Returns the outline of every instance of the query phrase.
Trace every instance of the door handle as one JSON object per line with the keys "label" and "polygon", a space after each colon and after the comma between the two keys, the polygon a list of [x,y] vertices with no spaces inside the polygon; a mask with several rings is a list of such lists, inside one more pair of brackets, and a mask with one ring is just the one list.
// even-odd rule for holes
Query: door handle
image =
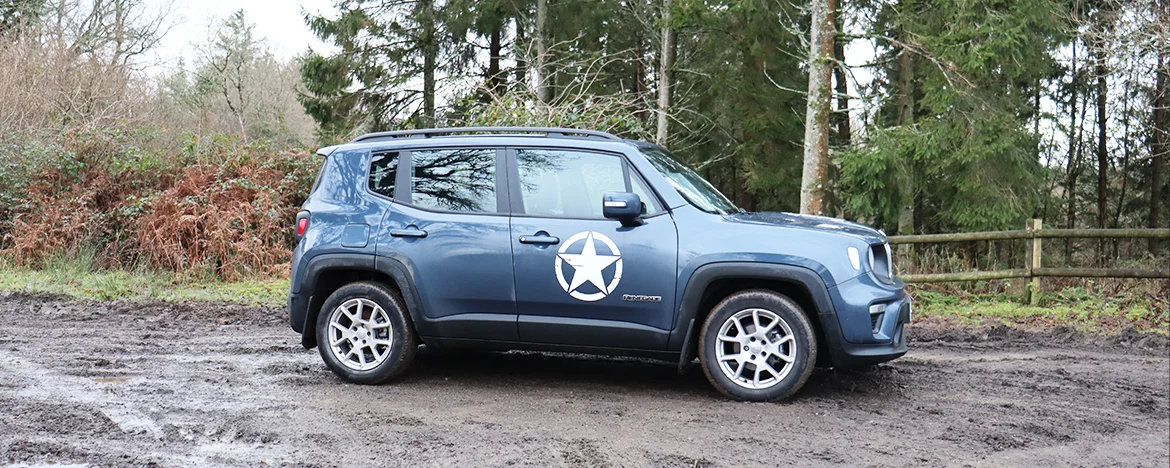
{"label": "door handle", "polygon": [[543,244],[550,245],[559,243],[560,241],[559,237],[544,235],[540,235],[538,236],[522,236],[518,239],[521,243],[530,244]]}
{"label": "door handle", "polygon": [[416,228],[408,228],[406,229],[394,229],[390,231],[391,236],[396,237],[426,238],[427,234],[427,231]]}

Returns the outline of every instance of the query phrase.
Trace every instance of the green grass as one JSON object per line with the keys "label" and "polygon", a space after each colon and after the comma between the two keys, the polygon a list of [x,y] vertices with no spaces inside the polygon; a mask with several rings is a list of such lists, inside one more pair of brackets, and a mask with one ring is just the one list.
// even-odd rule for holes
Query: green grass
{"label": "green grass", "polygon": [[173,302],[192,301],[222,301],[258,305],[283,305],[287,299],[288,279],[263,279],[234,282],[202,281],[165,273],[114,271],[88,271],[84,269],[53,267],[37,271],[0,266],[0,290],[63,295],[82,299],[101,300],[127,299],[132,300],[160,300]]}
{"label": "green grass", "polygon": [[954,323],[964,326],[976,326],[992,321],[1015,327],[1049,327],[1063,325],[1083,331],[1110,334],[1132,327],[1142,332],[1151,332],[1165,335],[1170,334],[1170,312],[1165,305],[1159,306],[1148,300],[1118,300],[1114,298],[1094,297],[1078,287],[1056,293],[1047,293],[1041,300],[1041,306],[1025,305],[1021,299],[1000,294],[956,296],[927,291],[917,291],[916,316],[928,323],[932,321]]}
{"label": "green grass", "polygon": [[[144,271],[102,270],[94,267],[93,256],[83,254],[49,260],[43,269],[33,270],[0,264],[0,290],[61,295],[90,300],[107,300],[220,301],[259,305],[284,305],[289,281],[279,278],[229,282],[215,281],[209,274],[196,272],[183,276],[172,273],[159,273]],[[955,295],[922,290],[913,291],[916,301],[915,322],[975,327],[991,321],[1017,327],[1048,327],[1064,325],[1088,332],[1113,333],[1132,327],[1139,331],[1170,334],[1170,314],[1165,303],[1144,299],[1100,297],[1081,288],[1071,288],[1055,293],[1045,293],[1039,307],[1024,305],[1020,298],[999,294],[977,294]]]}

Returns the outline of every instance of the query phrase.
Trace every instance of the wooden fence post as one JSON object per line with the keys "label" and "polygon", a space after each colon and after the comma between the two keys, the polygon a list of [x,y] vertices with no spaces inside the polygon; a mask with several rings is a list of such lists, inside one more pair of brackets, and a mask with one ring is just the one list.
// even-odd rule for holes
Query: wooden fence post
{"label": "wooden fence post", "polygon": [[1031,219],[1023,230],[937,234],[889,236],[889,244],[900,246],[907,244],[930,244],[971,241],[1030,240],[1032,249],[1025,248],[1025,264],[1022,268],[1007,270],[916,274],[898,274],[906,283],[924,283],[982,281],[997,279],[1026,279],[1027,303],[1038,304],[1042,277],[1101,278],[1129,278],[1170,279],[1170,271],[1117,268],[1078,268],[1066,267],[1046,268],[1042,266],[1042,239],[1102,238],[1113,239],[1159,239],[1170,240],[1170,229],[1162,228],[1090,229],[1042,229],[1042,219]]}
{"label": "wooden fence post", "polygon": [[1031,246],[1032,247],[1030,268],[1028,269],[1031,282],[1029,286],[1029,299],[1030,305],[1035,306],[1039,305],[1039,299],[1041,291],[1041,281],[1039,276],[1034,275],[1034,272],[1042,267],[1042,240],[1036,233],[1042,229],[1042,219],[1033,219],[1031,229],[1032,233]]}

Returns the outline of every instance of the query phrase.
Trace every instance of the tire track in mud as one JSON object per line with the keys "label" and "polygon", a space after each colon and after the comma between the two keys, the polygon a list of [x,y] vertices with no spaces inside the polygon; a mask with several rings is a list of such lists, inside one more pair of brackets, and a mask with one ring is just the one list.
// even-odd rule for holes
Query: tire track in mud
{"label": "tire track in mud", "polygon": [[719,396],[695,369],[681,377],[669,363],[558,354],[506,353],[423,353],[403,379],[394,384],[367,388],[343,383],[326,370],[315,350],[302,350],[281,309],[225,304],[95,303],[0,292],[0,463],[78,463],[96,466],[232,466],[447,465],[500,466],[773,466],[778,465],[961,466],[1098,465],[1166,466],[1170,460],[1170,358],[1164,337],[1130,336],[1123,339],[1070,335],[1064,330],[1030,335],[1014,331],[915,330],[922,338],[905,358],[867,370],[818,370],[794,400],[776,404],[736,403]]}
{"label": "tire track in mud", "polygon": [[[124,403],[112,400],[106,395],[111,386],[129,382],[127,377],[103,377],[85,378],[62,374],[39,367],[25,359],[4,351],[0,350],[0,373],[5,374],[8,379],[14,379],[21,388],[15,395],[17,398],[44,402],[46,404],[65,405],[89,409],[101,414],[92,416],[99,420],[104,420],[114,424],[119,431],[128,434],[145,434],[156,439],[162,439],[162,430],[154,421],[134,408],[130,408]],[[69,426],[58,422],[44,429],[73,429]]]}

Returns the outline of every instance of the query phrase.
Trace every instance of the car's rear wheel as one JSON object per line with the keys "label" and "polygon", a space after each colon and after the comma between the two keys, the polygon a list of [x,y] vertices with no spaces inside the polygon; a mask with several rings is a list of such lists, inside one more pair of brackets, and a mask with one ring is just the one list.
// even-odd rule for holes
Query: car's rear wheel
{"label": "car's rear wheel", "polygon": [[324,361],[333,372],[346,380],[361,384],[380,384],[401,375],[413,359],[417,346],[417,342],[409,316],[401,298],[396,292],[378,283],[370,282],[358,282],[343,286],[333,293],[323,304],[316,326],[318,349]]}
{"label": "car's rear wheel", "polygon": [[816,362],[817,342],[811,324],[799,305],[786,296],[767,290],[749,290],[733,294],[716,305],[708,316],[700,335],[700,358],[706,377],[720,392],[734,399],[752,401],[769,401],[786,398],[796,393],[809,378]]}

